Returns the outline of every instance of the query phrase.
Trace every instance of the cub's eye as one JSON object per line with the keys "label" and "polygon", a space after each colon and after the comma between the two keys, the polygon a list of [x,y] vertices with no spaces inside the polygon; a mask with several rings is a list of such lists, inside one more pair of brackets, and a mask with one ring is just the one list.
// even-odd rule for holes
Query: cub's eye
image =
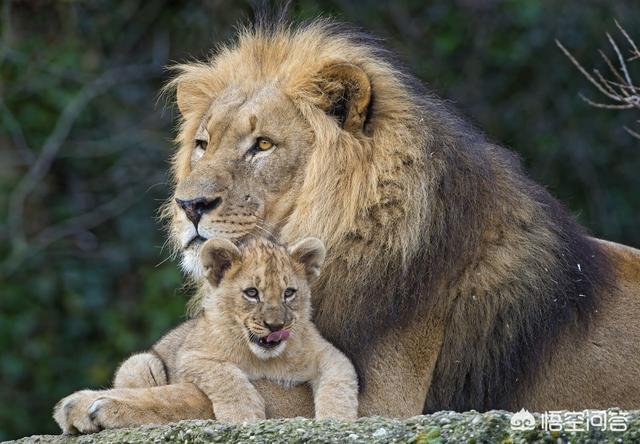
{"label": "cub's eye", "polygon": [[258,138],[256,143],[256,147],[260,150],[262,151],[266,151],[270,149],[274,146],[273,142],[265,138]]}
{"label": "cub's eye", "polygon": [[293,299],[295,297],[296,293],[297,290],[292,288],[287,288],[284,292],[284,297],[285,301],[289,301]]}
{"label": "cub's eye", "polygon": [[259,293],[257,289],[252,287],[243,290],[244,295],[246,299],[252,302],[256,302],[259,301]]}

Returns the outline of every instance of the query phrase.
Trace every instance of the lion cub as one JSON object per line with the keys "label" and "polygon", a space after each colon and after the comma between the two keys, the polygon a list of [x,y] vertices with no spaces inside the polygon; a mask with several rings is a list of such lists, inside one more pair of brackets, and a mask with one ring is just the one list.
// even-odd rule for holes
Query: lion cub
{"label": "lion cub", "polygon": [[[211,411],[194,411],[190,406],[191,398],[207,395],[217,420],[233,422],[266,418],[264,401],[251,381],[265,378],[287,385],[309,383],[314,393],[315,418],[355,419],[357,414],[357,378],[353,365],[344,355],[321,336],[310,319],[311,309],[310,281],[318,277],[325,255],[325,249],[321,241],[312,237],[300,241],[288,249],[266,239],[251,238],[238,246],[227,240],[219,239],[208,240],[202,245],[200,256],[208,282],[203,299],[203,311],[200,316],[184,323],[167,334],[147,352],[133,355],[120,366],[114,378],[114,389],[102,391],[79,391],[61,400],[55,408],[54,417],[65,433],[85,433],[107,428],[144,424],[150,422],[169,422],[181,419],[211,417]],[[185,399],[161,399],[158,388],[171,385],[177,392],[189,393]],[[195,393],[188,388],[196,385]],[[190,409],[182,410],[181,403]]]}
{"label": "lion cub", "polygon": [[239,421],[265,418],[264,402],[250,381],[265,378],[287,384],[310,383],[314,392],[315,418],[355,419],[357,414],[357,377],[351,362],[337,349],[321,336],[311,321],[311,299],[309,281],[318,275],[325,256],[324,246],[317,238],[304,239],[288,249],[268,240],[252,238],[239,248],[228,240],[220,239],[208,240],[202,247],[200,256],[210,287],[203,301],[204,312],[176,353],[176,375],[179,382],[192,382],[211,399],[216,418],[223,421]]}

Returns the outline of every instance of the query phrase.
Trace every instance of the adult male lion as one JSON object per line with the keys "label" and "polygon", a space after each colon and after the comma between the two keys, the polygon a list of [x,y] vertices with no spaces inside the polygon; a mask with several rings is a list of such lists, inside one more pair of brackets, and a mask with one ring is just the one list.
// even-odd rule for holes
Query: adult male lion
{"label": "adult male lion", "polygon": [[[640,251],[587,237],[557,201],[525,175],[515,155],[491,143],[425,90],[368,37],[322,19],[303,26],[258,26],[240,31],[237,42],[220,50],[209,62],[181,65],[170,86],[176,90],[181,122],[174,164],[175,195],[166,208],[173,239],[182,256],[182,266],[198,283],[203,277],[196,255],[203,240],[215,236],[236,238],[252,232],[270,231],[287,242],[307,236],[321,237],[328,249],[325,271],[314,288],[315,322],[323,334],[352,358],[359,369],[362,387],[360,415],[408,416],[441,409],[577,409],[613,406],[640,408]],[[153,413],[169,399],[176,418],[207,409],[207,399],[185,384],[155,388],[155,405],[137,403],[134,393],[119,391],[121,401]],[[308,388],[300,386],[288,390],[264,381],[259,387],[266,400],[270,417],[311,413],[312,405]],[[114,420],[106,426],[127,425]]]}

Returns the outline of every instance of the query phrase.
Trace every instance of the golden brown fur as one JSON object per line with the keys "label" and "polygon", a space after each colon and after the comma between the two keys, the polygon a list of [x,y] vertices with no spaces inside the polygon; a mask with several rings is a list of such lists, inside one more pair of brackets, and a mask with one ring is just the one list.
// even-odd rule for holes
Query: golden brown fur
{"label": "golden brown fur", "polygon": [[[252,213],[257,220],[232,235],[266,228],[289,240],[312,234],[326,242],[330,258],[314,292],[315,320],[321,332],[357,362],[364,384],[363,397],[368,398],[367,383],[384,388],[389,374],[371,372],[385,337],[415,325],[443,325],[442,338],[427,341],[436,357],[419,355],[408,362],[425,365],[423,379],[429,387],[424,410],[509,407],[543,364],[552,359],[556,339],[574,335],[584,339],[600,307],[617,288],[610,264],[600,245],[591,240],[557,201],[525,175],[515,155],[490,143],[400,69],[390,56],[367,37],[323,20],[299,28],[269,26],[241,32],[237,44],[223,49],[207,64],[181,66],[173,84],[183,116],[175,165],[176,197],[202,195],[235,202],[228,189],[255,194],[250,185],[257,175],[238,176],[227,154],[237,138],[233,129],[251,115],[272,120],[268,129],[292,141],[283,156],[296,152],[296,174],[279,184],[279,167],[269,171],[267,182],[253,181],[257,190],[267,189],[274,180],[284,191],[264,199],[262,207]],[[216,110],[230,90],[245,98],[245,106],[223,111],[234,118],[225,135],[214,137],[199,166],[187,162],[198,128],[216,128],[218,120],[208,117],[207,109]],[[364,402],[365,411],[399,414],[417,411],[382,404],[385,398],[373,392],[371,406]],[[640,391],[636,385],[619,403],[640,403]],[[181,212],[172,206],[173,228],[180,227]],[[223,170],[236,178],[232,186],[219,176]],[[270,216],[270,200],[278,201],[277,216]],[[597,378],[609,381],[613,375],[603,372]],[[405,392],[420,393],[409,382]],[[225,213],[224,204],[209,217]],[[207,214],[200,223],[207,229]],[[216,189],[202,184],[222,184]],[[575,399],[587,399],[577,391]],[[261,128],[247,134],[260,135]]]}
{"label": "golden brown fur", "polygon": [[[56,407],[54,416],[64,433],[85,433],[118,426],[113,420],[114,413],[130,425],[171,421],[182,409],[187,412],[184,418],[209,417],[231,422],[264,419],[266,414],[264,401],[252,381],[267,379],[288,387],[308,382],[314,393],[315,418],[353,420],[357,413],[357,378],[353,366],[345,356],[322,338],[310,320],[311,307],[308,281],[317,277],[324,258],[325,248],[318,239],[308,238],[297,243],[288,249],[264,239],[251,239],[243,243],[240,249],[226,239],[211,239],[201,247],[201,256],[209,283],[203,303],[204,309],[201,316],[178,327],[166,336],[148,352],[134,355],[120,366],[114,379],[114,389],[105,391],[81,391],[64,398]],[[162,396],[165,392],[157,386],[173,386],[175,390],[163,401]],[[187,397],[172,407],[166,401],[179,399],[176,393],[186,392]],[[270,342],[264,340],[286,331],[288,337]],[[127,402],[120,401],[128,396],[133,397]]]}
{"label": "golden brown fur", "polygon": [[[176,90],[181,119],[174,165],[175,199],[206,203],[194,208],[200,216],[195,225],[172,199],[165,208],[174,244],[182,256],[183,267],[198,283],[204,276],[194,260],[204,237],[219,236],[233,238],[267,230],[287,242],[307,236],[320,237],[329,251],[324,273],[314,285],[314,321],[321,333],[353,359],[361,375],[360,415],[408,416],[440,409],[603,407],[610,405],[639,407],[640,395],[638,380],[640,331],[637,323],[625,321],[624,313],[639,313],[640,297],[637,253],[619,254],[621,247],[591,240],[551,195],[525,175],[516,156],[491,142],[457,116],[443,102],[429,93],[370,37],[322,19],[299,27],[265,21],[240,32],[237,42],[219,49],[208,62],[180,65],[168,91]],[[285,396],[268,383],[259,389],[274,417],[292,408],[308,412],[310,395],[299,387]],[[278,142],[270,152],[256,155],[249,146],[266,135]],[[192,301],[196,313],[203,307],[198,296]],[[549,393],[564,385],[572,390],[558,390],[562,399]]]}

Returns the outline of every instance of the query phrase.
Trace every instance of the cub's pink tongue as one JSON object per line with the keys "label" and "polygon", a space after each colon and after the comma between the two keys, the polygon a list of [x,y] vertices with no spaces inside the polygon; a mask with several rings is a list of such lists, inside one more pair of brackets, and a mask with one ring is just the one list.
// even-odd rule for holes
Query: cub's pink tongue
{"label": "cub's pink tongue", "polygon": [[271,333],[267,336],[266,341],[269,342],[275,342],[288,339],[289,335],[289,331],[285,330],[279,330]]}

